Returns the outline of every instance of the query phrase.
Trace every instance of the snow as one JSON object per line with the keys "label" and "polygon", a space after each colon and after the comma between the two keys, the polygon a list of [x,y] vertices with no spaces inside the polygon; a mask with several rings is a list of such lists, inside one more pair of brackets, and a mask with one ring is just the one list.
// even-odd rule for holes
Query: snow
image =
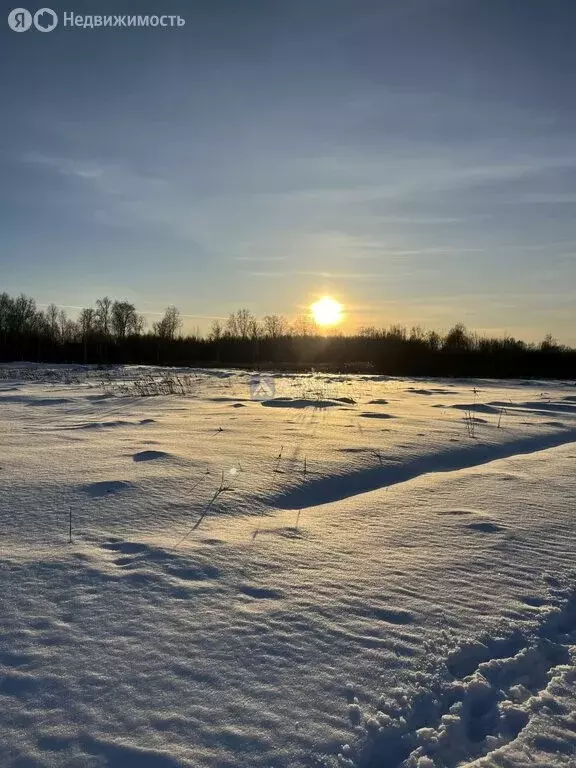
{"label": "snow", "polygon": [[[574,383],[413,380],[376,376],[274,375],[275,397],[265,401],[250,400],[251,373],[227,371],[170,371],[191,377],[190,394],[137,397],[129,384],[140,376],[164,377],[166,370],[123,366],[105,374],[89,367],[0,366],[0,504],[2,547],[0,562],[0,766],[44,766],[325,768],[497,768],[576,765],[576,605],[575,516],[576,400]],[[475,421],[473,438],[465,421],[469,413]],[[124,384],[111,395],[110,379]]]}

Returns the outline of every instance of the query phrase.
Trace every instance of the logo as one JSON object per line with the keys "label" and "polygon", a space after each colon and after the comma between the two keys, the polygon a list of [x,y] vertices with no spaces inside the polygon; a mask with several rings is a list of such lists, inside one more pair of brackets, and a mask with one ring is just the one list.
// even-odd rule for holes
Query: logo
{"label": "logo", "polygon": [[275,383],[272,376],[264,374],[254,374],[250,380],[250,391],[252,400],[267,400],[273,398],[275,395]]}
{"label": "logo", "polygon": [[50,32],[58,25],[58,16],[51,8],[42,8],[36,11],[33,16],[27,9],[22,8],[12,9],[8,16],[8,25],[13,31],[20,32],[27,31],[33,24],[38,31],[43,32]]}
{"label": "logo", "polygon": [[28,30],[32,24],[32,15],[27,9],[21,8],[16,8],[11,11],[8,16],[8,24],[13,31],[19,32],[23,32]]}
{"label": "logo", "polygon": [[57,14],[52,10],[48,8],[42,8],[34,14],[34,24],[37,29],[42,32],[50,32],[57,26],[58,22]]}

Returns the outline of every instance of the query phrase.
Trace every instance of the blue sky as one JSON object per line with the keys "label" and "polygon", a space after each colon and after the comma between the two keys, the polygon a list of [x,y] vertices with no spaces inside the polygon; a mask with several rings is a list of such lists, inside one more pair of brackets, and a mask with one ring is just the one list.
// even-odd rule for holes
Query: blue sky
{"label": "blue sky", "polygon": [[32,294],[40,302],[73,307],[90,305],[102,294],[133,300],[150,321],[171,302],[182,310],[188,327],[208,328],[212,319],[245,305],[259,315],[277,312],[293,318],[321,294],[330,293],[345,303],[348,329],[367,324],[418,324],[443,329],[460,320],[475,329],[539,339],[548,331],[565,343],[576,344],[576,101],[572,84],[576,67],[576,5],[570,0],[204,0],[196,2],[98,2],[51,4],[59,14],[176,13],[187,19],[183,28],[28,31],[17,35],[3,22],[0,44],[2,113],[0,153],[0,290]]}

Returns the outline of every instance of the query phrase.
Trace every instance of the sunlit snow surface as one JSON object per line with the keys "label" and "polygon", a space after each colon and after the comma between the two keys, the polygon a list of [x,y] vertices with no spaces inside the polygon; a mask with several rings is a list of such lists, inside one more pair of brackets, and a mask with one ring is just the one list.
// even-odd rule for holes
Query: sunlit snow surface
{"label": "sunlit snow surface", "polygon": [[356,766],[363,768],[416,768],[576,766],[576,388],[573,383],[416,380],[363,376],[275,375],[275,400],[250,400],[250,374],[222,371],[188,372],[187,395],[136,397],[129,382],[144,375],[163,376],[161,369],[119,368],[107,377],[128,385],[125,392],[100,385],[101,372],[85,369],[0,366],[0,541],[0,767],[273,768]]}

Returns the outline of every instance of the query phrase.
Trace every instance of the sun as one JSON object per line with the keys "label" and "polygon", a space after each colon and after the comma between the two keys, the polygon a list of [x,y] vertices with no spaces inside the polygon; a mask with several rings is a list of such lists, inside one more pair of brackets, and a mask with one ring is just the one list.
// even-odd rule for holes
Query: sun
{"label": "sun", "polygon": [[321,326],[331,326],[336,325],[341,322],[343,309],[341,304],[329,296],[325,296],[310,306],[314,321]]}

